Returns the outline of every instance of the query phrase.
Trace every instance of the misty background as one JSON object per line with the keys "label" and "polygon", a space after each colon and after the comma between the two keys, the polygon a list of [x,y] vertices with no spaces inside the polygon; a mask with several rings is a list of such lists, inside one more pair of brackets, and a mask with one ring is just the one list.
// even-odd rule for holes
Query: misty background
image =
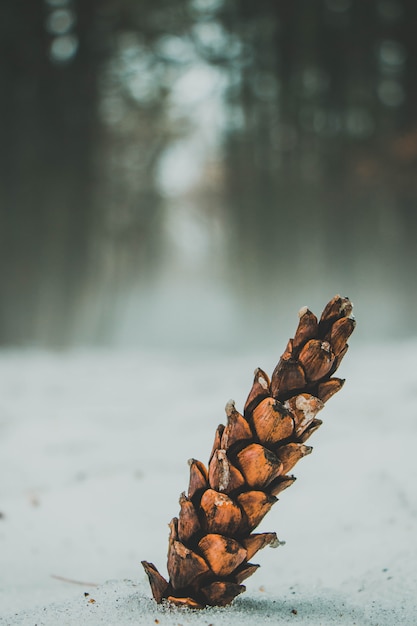
{"label": "misty background", "polygon": [[66,347],[72,345],[201,347],[250,345],[294,332],[298,308],[307,304],[317,313],[336,292],[352,298],[359,323],[356,336],[374,340],[415,335],[417,198],[417,5],[410,0],[258,0],[14,0],[0,6],[0,345]]}

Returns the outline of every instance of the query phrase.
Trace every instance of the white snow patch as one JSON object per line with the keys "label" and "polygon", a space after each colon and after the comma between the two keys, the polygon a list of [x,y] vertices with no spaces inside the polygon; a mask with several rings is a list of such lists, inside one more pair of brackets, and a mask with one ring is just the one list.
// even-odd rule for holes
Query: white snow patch
{"label": "white snow patch", "polygon": [[219,491],[225,491],[228,487],[230,480],[230,469],[228,459],[225,450],[218,450],[218,458],[221,464],[221,474],[219,482]]}
{"label": "white snow patch", "polygon": [[267,390],[268,388],[268,384],[266,380],[261,375],[258,379],[259,384],[261,385],[263,389]]}
{"label": "white snow patch", "polygon": [[235,405],[235,401],[231,399],[226,403],[225,410],[227,417],[231,416],[234,412],[236,409]]}
{"label": "white snow patch", "polygon": [[[168,542],[167,522],[178,513],[178,496],[189,481],[184,461],[191,456],[208,458],[223,401],[233,389],[242,404],[247,395],[247,377],[259,355],[203,354],[182,356],[174,353],[48,352],[0,352],[0,601],[0,624],[10,626],[148,625],[158,619],[161,625],[237,626],[261,622],[315,626],[363,624],[385,626],[414,623],[417,580],[417,501],[415,478],[417,471],[416,359],[417,341],[360,348],[354,340],[339,373],[347,380],[343,389],[324,408],[325,423],[313,436],[315,452],[296,466],[297,483],[280,495],[280,501],[264,519],[258,532],[277,530],[287,538],[286,550],[259,552],[260,569],[246,582],[247,590],[231,607],[196,612],[157,606],[152,599],[147,579],[139,564],[141,559],[152,560],[163,572]],[[390,371],[390,384],[402,402],[394,420],[386,392],[387,363]]]}
{"label": "white snow patch", "polygon": [[276,549],[277,547],[285,545],[286,542],[284,541],[280,541],[277,536],[269,543],[269,547]]}
{"label": "white snow patch", "polygon": [[221,507],[229,503],[229,497],[224,494],[217,494],[219,495],[215,498],[214,503],[217,507]]}
{"label": "white snow patch", "polygon": [[[317,398],[313,397],[306,397],[301,394],[297,396],[295,404],[297,409],[303,412],[304,416],[300,422],[298,426],[304,428],[308,426],[314,419],[318,412],[323,406],[323,404],[319,402]],[[289,409],[289,404],[288,402],[284,404],[285,408]]]}

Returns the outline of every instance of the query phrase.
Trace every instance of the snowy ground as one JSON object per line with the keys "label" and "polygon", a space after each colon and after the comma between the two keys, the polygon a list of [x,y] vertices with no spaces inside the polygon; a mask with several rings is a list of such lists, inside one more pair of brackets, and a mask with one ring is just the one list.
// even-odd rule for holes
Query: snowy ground
{"label": "snowy ground", "polygon": [[265,549],[256,556],[262,568],[246,582],[248,590],[229,608],[194,612],[155,606],[139,561],[150,560],[165,572],[168,521],[178,513],[178,497],[188,483],[187,458],[194,457],[206,462],[217,425],[224,420],[223,406],[231,396],[242,409],[256,365],[271,372],[279,355],[266,350],[253,354],[187,354],[94,352],[2,352],[0,361],[0,625],[35,625],[213,624],[289,623],[315,625],[338,624],[376,625],[417,624],[417,493],[416,486],[417,384],[416,341],[402,345],[358,346],[352,337],[351,348],[339,373],[348,379],[344,389],[328,402],[321,416],[325,423],[310,441],[315,451],[294,468],[298,479],[266,517],[260,530],[276,531],[286,545],[277,550]]}

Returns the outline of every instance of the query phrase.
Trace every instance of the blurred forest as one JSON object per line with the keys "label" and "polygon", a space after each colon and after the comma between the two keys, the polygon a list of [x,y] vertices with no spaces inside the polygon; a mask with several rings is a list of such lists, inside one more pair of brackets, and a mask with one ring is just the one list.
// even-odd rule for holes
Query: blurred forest
{"label": "blurred forest", "polygon": [[319,306],[337,292],[350,296],[365,321],[360,331],[371,336],[405,335],[414,331],[417,212],[417,4],[411,0],[176,0],[13,0],[0,6],[0,139],[0,345],[136,344],[143,342],[210,342],[240,337],[252,328],[274,328],[281,308],[292,316],[301,305]]}

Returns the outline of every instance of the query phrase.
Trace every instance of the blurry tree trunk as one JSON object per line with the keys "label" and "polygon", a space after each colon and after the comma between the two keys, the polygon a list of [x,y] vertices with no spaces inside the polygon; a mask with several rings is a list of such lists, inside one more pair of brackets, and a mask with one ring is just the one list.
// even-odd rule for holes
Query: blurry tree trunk
{"label": "blurry tree trunk", "polygon": [[78,3],[76,32],[79,42],[78,52],[71,62],[57,65],[51,62],[48,53],[52,37],[45,30],[47,7],[41,0],[16,0],[11,3],[4,3],[0,10],[0,79],[2,86],[2,97],[0,101],[0,127],[1,139],[0,162],[0,289],[1,297],[0,342],[24,342],[36,336],[58,343],[66,340],[65,334],[69,332],[78,300],[82,297],[89,263],[91,228],[95,213],[91,196],[94,167],[92,147],[96,129],[97,89],[96,80],[99,55],[94,47],[94,0],[84,0]]}
{"label": "blurry tree trunk", "polygon": [[[360,282],[367,262],[374,263],[377,257],[371,241],[383,242],[388,262],[398,276],[408,276],[408,269],[398,265],[403,253],[399,231],[414,220],[417,185],[410,171],[403,175],[404,165],[414,166],[417,158],[417,137],[414,133],[417,95],[415,78],[416,40],[411,26],[417,17],[417,6],[410,1],[386,3],[365,3],[355,0],[344,3],[302,0],[297,3],[264,1],[259,3],[241,2],[229,22],[251,51],[250,61],[242,65],[240,91],[233,95],[231,120],[237,107],[245,122],[235,131],[229,132],[225,143],[227,192],[231,232],[235,233],[234,261],[244,292],[260,288],[259,274],[279,291],[285,281],[308,281],[320,274],[329,280],[329,273],[343,275],[347,267],[356,269],[356,281]],[[398,158],[400,148],[397,141],[404,133],[403,154]],[[272,84],[275,77],[275,89],[261,91],[262,85]],[[416,263],[415,245],[409,259]],[[381,267],[379,281],[383,285],[384,273]]]}

